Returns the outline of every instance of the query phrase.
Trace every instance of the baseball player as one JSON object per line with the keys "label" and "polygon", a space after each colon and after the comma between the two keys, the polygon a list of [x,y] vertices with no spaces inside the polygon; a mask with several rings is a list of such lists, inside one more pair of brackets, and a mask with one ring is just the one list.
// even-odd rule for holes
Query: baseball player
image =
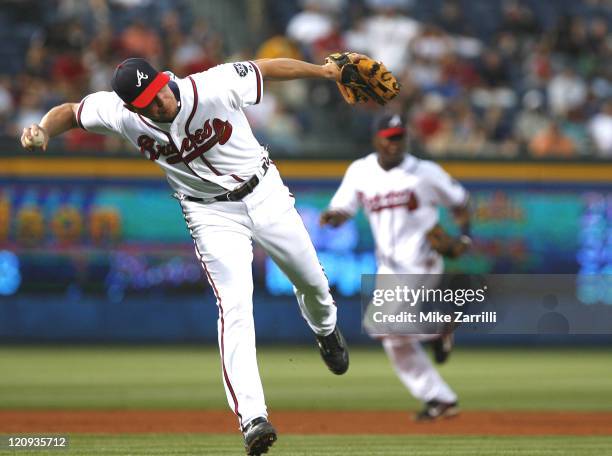
{"label": "baseball player", "polygon": [[[429,287],[437,285],[438,277],[443,271],[443,255],[454,256],[462,254],[470,244],[467,235],[469,229],[468,192],[436,164],[405,153],[406,130],[402,118],[397,115],[386,115],[376,123],[373,143],[375,152],[351,164],[329,206],[321,215],[321,223],[337,227],[356,214],[359,207],[363,208],[371,226],[376,246],[377,274],[418,274],[426,276],[410,276],[424,282],[434,279],[437,283],[427,283]],[[452,333],[440,335],[390,335],[378,336],[399,378],[412,394],[425,404],[423,410],[414,417],[418,420],[429,420],[456,415],[458,411],[457,396],[438,373],[421,346],[422,341],[432,341],[436,361],[444,363],[452,348]],[[449,237],[438,224],[438,206],[451,207],[464,236],[458,239]],[[364,319],[365,330],[375,337],[375,332]]]}
{"label": "baseball player", "polygon": [[264,454],[278,437],[269,420],[256,359],[255,332],[252,311],[252,240],[258,242],[291,280],[302,315],[315,335],[324,361],[332,372],[339,375],[347,372],[349,360],[346,344],[336,324],[336,307],[312,243],[301,219],[294,207],[294,200],[264,148],[255,139],[243,111],[245,107],[259,103],[264,93],[264,81],[316,78],[338,81],[341,69],[333,61],[320,66],[292,59],[267,59],[223,64],[203,72],[180,79],[168,72],[159,72],[145,59],[129,58],[117,66],[111,82],[113,91],[92,93],[77,103],[67,103],[52,108],[39,123],[24,129],[20,140],[24,149],[46,148],[50,139],[72,128],[81,128],[89,132],[120,135],[135,146],[142,155],[162,168],[180,206],[195,246],[195,251],[216,297],[219,314],[218,329],[222,376],[229,406],[236,415],[243,433],[247,455]]}

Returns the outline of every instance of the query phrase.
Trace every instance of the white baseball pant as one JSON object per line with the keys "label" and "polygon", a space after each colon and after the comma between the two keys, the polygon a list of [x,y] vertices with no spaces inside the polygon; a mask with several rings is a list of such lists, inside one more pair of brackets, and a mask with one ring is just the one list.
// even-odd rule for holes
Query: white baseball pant
{"label": "white baseball pant", "polygon": [[385,336],[382,340],[383,347],[401,381],[414,397],[423,402],[434,400],[449,403],[457,401],[457,395],[444,380],[438,372],[425,352],[421,344],[422,337],[405,335],[407,336]]}
{"label": "white baseball pant", "polygon": [[[375,336],[375,338],[382,340],[383,347],[397,375],[401,381],[414,397],[423,402],[434,400],[449,403],[457,401],[457,395],[445,381],[439,373],[422,347],[422,343],[438,338],[439,334],[411,334],[399,335]],[[431,274],[413,274],[404,276],[403,282],[417,289],[421,286],[435,287],[439,280],[435,274],[441,274],[442,270],[438,269]],[[392,269],[385,266],[380,266],[376,274],[407,274],[412,271]]]}
{"label": "white baseball pant", "polygon": [[197,255],[216,297],[219,314],[218,323],[218,338],[221,360],[222,375],[229,406],[237,416],[242,427],[257,416],[268,416],[257,362],[252,297],[253,292],[252,263],[253,257],[252,240],[256,241],[270,256],[291,281],[302,315],[314,333],[318,335],[329,335],[336,326],[336,307],[330,292],[328,283],[306,229],[294,206],[294,200],[281,178],[275,166],[271,165],[266,175],[252,193],[239,202],[215,202],[207,204],[185,200],[180,201],[185,219],[194,242]]}

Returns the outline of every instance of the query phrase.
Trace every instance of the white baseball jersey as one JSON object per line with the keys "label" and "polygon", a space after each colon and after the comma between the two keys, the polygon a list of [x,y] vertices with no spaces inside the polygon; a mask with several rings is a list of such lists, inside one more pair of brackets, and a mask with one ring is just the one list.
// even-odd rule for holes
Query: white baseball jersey
{"label": "white baseball jersey", "polygon": [[114,92],[96,92],[85,97],[78,106],[77,119],[80,127],[88,131],[105,134],[112,133],[120,135],[136,146],[146,158],[156,162],[165,171],[168,182],[176,192],[196,197],[211,197],[235,188],[257,171],[267,153],[254,136],[242,108],[259,103],[263,92],[263,81],[259,68],[252,62],[239,62],[219,65],[206,71],[194,74],[182,79],[174,79],[180,90],[180,111],[172,123],[156,123],[125,108],[124,103]]}
{"label": "white baseball jersey", "polygon": [[443,271],[443,261],[441,256],[430,247],[426,240],[426,233],[439,221],[438,206],[453,207],[467,204],[468,193],[458,182],[454,180],[437,164],[407,155],[400,165],[387,171],[379,165],[376,152],[352,163],[348,169],[339,188],[330,203],[330,209],[341,211],[353,217],[361,205],[369,221],[376,245],[376,253],[380,272],[393,273],[437,274]]}

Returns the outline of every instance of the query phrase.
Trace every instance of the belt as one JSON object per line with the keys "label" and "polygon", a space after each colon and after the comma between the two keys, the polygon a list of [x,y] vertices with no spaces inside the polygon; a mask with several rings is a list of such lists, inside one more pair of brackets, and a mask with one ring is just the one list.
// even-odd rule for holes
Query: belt
{"label": "belt", "polygon": [[263,162],[261,167],[256,171],[258,172],[235,189],[213,197],[205,198],[200,198],[187,195],[180,195],[180,199],[182,199],[194,202],[208,203],[216,201],[235,202],[240,201],[254,190],[268,171],[270,164],[270,160],[267,156]]}

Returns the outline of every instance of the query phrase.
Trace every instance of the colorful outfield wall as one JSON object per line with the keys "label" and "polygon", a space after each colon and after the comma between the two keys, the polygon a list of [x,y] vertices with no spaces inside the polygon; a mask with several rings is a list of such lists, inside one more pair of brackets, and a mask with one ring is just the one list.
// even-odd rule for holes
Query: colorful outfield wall
{"label": "colorful outfield wall", "polygon": [[[197,340],[214,338],[215,308],[192,252],[192,246],[178,208],[158,168],[143,159],[40,157],[0,157],[0,266],[4,274],[0,280],[0,337],[24,340],[33,338],[95,340]],[[612,262],[612,198],[612,163],[461,162],[442,162],[442,165],[472,192],[475,248],[470,256],[447,266],[452,270],[480,273],[609,273]],[[355,328],[353,337],[360,337],[358,296],[361,273],[374,272],[373,240],[362,215],[338,231],[318,227],[318,212],[326,206],[349,162],[338,161],[282,161],[277,164],[292,191],[296,194],[297,206],[309,230],[339,302],[351,310],[343,313],[348,325]],[[265,340],[301,341],[309,337],[292,302],[290,284],[262,251],[256,248],[254,266],[259,337]],[[445,213],[443,222],[452,228]]]}

